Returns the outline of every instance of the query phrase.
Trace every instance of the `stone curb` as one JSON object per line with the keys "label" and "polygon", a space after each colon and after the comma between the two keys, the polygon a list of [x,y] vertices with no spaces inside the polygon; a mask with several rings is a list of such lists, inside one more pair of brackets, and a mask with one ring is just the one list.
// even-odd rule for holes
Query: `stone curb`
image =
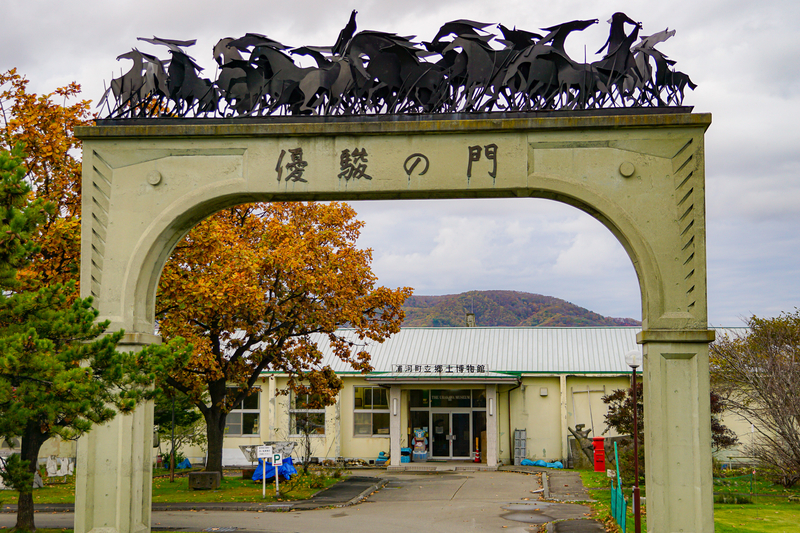
{"label": "stone curb", "polygon": [[523,468],[516,468],[512,466],[507,466],[498,471],[506,472],[528,474],[541,473],[542,486],[543,490],[543,496],[545,500],[550,500],[549,479],[549,471],[543,468],[540,468],[536,470]]}
{"label": "stone curb", "polygon": [[542,472],[542,483],[544,499],[548,500],[550,499],[549,476],[547,472]]}
{"label": "stone curb", "polygon": [[339,502],[333,501],[327,502],[323,500],[319,501],[309,500],[293,502],[291,510],[303,511],[308,510],[313,510],[325,508],[339,508],[352,506],[357,504],[366,498],[374,492],[381,489],[388,483],[388,479],[380,479],[377,482],[363,490],[360,494],[344,502],[340,501]]}
{"label": "stone curb", "polygon": [[388,479],[380,479],[380,480],[357,496],[353,498],[346,503],[340,506],[345,507],[354,505],[366,498],[371,494],[376,491],[381,489],[388,483]]}

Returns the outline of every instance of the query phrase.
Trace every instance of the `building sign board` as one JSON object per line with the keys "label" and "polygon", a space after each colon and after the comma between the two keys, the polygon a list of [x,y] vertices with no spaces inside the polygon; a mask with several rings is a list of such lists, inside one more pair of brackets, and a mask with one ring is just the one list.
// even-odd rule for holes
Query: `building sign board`
{"label": "building sign board", "polygon": [[484,374],[488,372],[487,364],[444,364],[426,365],[396,364],[391,366],[394,373],[427,373],[450,374]]}

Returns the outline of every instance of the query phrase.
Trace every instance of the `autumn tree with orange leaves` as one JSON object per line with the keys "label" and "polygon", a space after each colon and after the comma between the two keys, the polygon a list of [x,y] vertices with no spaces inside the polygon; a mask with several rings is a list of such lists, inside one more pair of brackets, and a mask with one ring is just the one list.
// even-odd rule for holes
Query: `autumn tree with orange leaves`
{"label": "autumn tree with orange leaves", "polygon": [[297,394],[310,393],[324,405],[333,403],[343,384],[330,367],[320,366],[321,355],[310,335],[326,334],[337,356],[359,371],[371,371],[369,353],[336,334],[339,327],[354,328],[362,340],[380,342],[399,331],[403,317],[402,306],[412,289],[376,287],[377,278],[370,269],[371,251],[356,248],[356,241],[363,223],[355,218],[356,212],[347,204],[337,203],[281,203],[248,205],[224,210],[200,223],[179,243],[163,270],[157,296],[157,319],[160,332],[167,340],[180,335],[194,345],[194,353],[189,364],[165,379],[168,385],[187,394],[202,413],[207,424],[208,460],[205,470],[221,472],[224,431],[228,412],[254,391],[254,387],[263,370],[288,374],[289,388]]}
{"label": "autumn tree with orange leaves", "polygon": [[25,179],[32,191],[32,196],[54,206],[32,237],[39,250],[30,258],[30,263],[17,274],[21,283],[20,290],[34,290],[41,286],[74,281],[72,298],[77,297],[80,267],[81,166],[80,153],[80,140],[73,136],[75,126],[88,125],[92,118],[89,101],[80,99],[80,86],[75,83],[59,88],[48,94],[38,95],[28,91],[28,80],[14,69],[0,73],[0,149],[10,152],[20,143],[24,143],[26,175]]}

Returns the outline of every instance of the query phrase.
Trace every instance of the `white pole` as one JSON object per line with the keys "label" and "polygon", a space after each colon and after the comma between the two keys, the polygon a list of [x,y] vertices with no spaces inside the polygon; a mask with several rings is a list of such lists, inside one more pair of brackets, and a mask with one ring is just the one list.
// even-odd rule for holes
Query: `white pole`
{"label": "white pole", "polygon": [[256,450],[257,456],[262,462],[262,499],[266,499],[266,458],[272,455],[272,447],[264,445],[265,446],[257,446]]}
{"label": "white pole", "polygon": [[[276,499],[278,499],[280,495],[279,492],[279,482],[278,467],[279,466],[275,465],[275,481],[276,495]],[[272,462],[275,463],[275,461]]]}

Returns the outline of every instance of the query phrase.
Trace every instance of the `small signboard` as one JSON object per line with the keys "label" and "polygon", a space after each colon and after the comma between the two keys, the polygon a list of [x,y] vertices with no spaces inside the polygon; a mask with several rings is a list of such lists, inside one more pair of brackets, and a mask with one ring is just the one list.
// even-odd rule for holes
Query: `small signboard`
{"label": "small signboard", "polygon": [[282,466],[282,454],[278,453],[274,453],[272,456],[272,462],[273,466]]}
{"label": "small signboard", "polygon": [[260,459],[264,458],[264,459],[273,457],[273,450],[272,446],[261,445],[263,446],[257,446],[256,452],[257,454],[257,458]]}
{"label": "small signboard", "polygon": [[[266,459],[273,458],[273,447],[266,445],[261,445],[256,447],[257,458],[262,459],[261,463],[262,471],[262,498],[266,498],[266,471],[267,463]],[[277,485],[277,477],[276,479],[276,487]]]}

